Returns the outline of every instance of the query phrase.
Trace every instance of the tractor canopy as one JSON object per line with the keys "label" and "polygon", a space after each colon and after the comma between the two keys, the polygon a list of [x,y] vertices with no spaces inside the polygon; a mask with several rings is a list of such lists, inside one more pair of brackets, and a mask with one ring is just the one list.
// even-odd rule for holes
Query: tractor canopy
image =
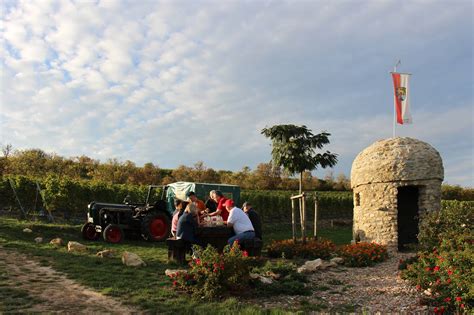
{"label": "tractor canopy", "polygon": [[166,185],[166,199],[169,213],[174,213],[174,197],[183,200],[187,200],[187,194],[192,191],[195,192],[196,196],[203,201],[206,201],[209,197],[209,192],[212,190],[218,190],[222,192],[225,197],[229,199],[233,199],[236,206],[240,206],[240,187],[236,185],[205,183],[183,182],[177,182]]}

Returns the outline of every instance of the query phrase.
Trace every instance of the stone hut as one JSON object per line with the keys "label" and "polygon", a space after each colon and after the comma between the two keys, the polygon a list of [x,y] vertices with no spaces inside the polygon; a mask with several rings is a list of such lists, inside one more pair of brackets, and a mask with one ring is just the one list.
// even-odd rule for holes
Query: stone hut
{"label": "stone hut", "polygon": [[365,149],[356,157],[352,165],[351,176],[351,184],[354,196],[354,215],[353,236],[355,241],[373,241],[387,245],[390,251],[400,250],[410,243],[416,243],[419,229],[419,216],[424,212],[440,210],[441,204],[441,186],[444,176],[442,160],[439,153],[429,144],[416,139],[405,137],[398,137],[378,141]]}

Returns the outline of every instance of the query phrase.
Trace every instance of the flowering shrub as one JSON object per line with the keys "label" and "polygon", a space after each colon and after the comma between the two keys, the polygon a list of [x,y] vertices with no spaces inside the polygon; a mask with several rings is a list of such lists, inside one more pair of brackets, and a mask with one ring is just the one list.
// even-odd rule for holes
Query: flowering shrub
{"label": "flowering shrub", "polygon": [[342,246],[339,251],[339,255],[344,259],[344,264],[352,267],[356,267],[371,266],[378,262],[384,261],[388,258],[388,254],[386,246],[375,243],[368,243],[362,242],[360,243],[346,245]]}
{"label": "flowering shrub", "polygon": [[473,233],[467,233],[443,240],[438,248],[434,248],[431,252],[419,252],[417,262],[407,265],[406,269],[402,273],[402,277],[409,280],[419,290],[430,294],[431,299],[430,304],[433,305],[435,313],[441,314],[445,312],[464,312],[468,313],[473,308],[474,300],[474,274],[471,267],[474,266]]}
{"label": "flowering shrub", "polygon": [[335,251],[336,247],[330,240],[310,239],[307,240],[306,244],[303,244],[301,240],[294,241],[291,239],[289,240],[272,241],[272,243],[267,246],[267,251],[269,256],[275,258],[281,257],[283,256],[290,259],[295,257],[313,259],[318,258],[325,259],[329,258],[334,251]]}
{"label": "flowering shrub", "polygon": [[182,289],[192,294],[193,296],[206,299],[213,299],[220,296],[226,292],[243,289],[247,287],[249,283],[249,266],[247,263],[248,255],[245,251],[241,251],[236,241],[232,247],[226,246],[222,254],[218,253],[216,249],[209,245],[206,249],[197,246],[193,248],[195,257],[190,263],[190,269],[188,272],[178,273],[171,277],[173,281],[173,286],[178,289]]}

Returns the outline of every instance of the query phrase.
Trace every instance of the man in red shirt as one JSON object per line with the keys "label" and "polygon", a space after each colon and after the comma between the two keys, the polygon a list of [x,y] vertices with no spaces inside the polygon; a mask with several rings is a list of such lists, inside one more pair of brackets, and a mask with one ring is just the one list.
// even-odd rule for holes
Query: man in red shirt
{"label": "man in red shirt", "polygon": [[216,190],[215,195],[216,195],[217,209],[216,211],[208,215],[210,216],[221,215],[223,219],[224,222],[226,222],[228,218],[229,214],[225,206],[225,202],[227,201],[227,198],[225,198],[221,191]]}

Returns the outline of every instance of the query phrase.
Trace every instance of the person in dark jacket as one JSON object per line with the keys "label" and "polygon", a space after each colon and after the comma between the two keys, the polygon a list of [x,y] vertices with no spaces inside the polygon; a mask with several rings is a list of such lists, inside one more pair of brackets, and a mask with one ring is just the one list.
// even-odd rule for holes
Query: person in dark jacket
{"label": "person in dark jacket", "polygon": [[182,239],[187,242],[191,244],[196,244],[200,245],[201,241],[196,237],[196,234],[199,223],[199,219],[196,206],[193,204],[188,204],[182,216],[178,219],[177,234],[177,239]]}
{"label": "person in dark jacket", "polygon": [[251,204],[249,202],[245,202],[242,207],[244,211],[248,216],[254,228],[255,234],[256,237],[262,240],[262,227],[261,220],[257,212],[253,209]]}

